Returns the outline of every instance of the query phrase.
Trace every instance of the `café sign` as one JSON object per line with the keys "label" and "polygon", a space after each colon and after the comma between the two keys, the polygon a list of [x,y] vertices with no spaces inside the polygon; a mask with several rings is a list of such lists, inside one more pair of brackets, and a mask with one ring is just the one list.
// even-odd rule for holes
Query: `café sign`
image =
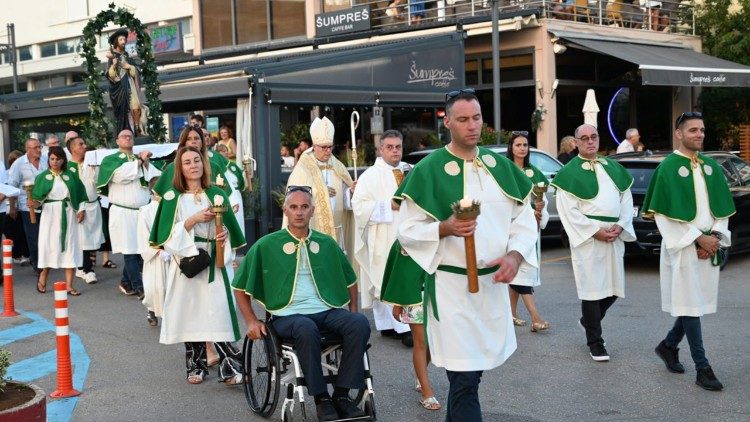
{"label": "caf\u00e9 sign", "polygon": [[369,6],[364,5],[362,6],[354,6],[348,9],[319,14],[315,15],[315,23],[316,37],[321,37],[344,34],[353,32],[366,31],[371,28]]}

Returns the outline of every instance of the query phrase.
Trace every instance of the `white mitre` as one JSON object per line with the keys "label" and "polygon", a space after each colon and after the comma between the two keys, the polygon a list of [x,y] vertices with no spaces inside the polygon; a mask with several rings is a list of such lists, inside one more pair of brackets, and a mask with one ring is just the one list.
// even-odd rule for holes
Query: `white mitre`
{"label": "white mitre", "polygon": [[315,118],[310,127],[310,133],[313,144],[314,145],[324,146],[333,144],[335,128],[332,122],[326,117],[321,118]]}

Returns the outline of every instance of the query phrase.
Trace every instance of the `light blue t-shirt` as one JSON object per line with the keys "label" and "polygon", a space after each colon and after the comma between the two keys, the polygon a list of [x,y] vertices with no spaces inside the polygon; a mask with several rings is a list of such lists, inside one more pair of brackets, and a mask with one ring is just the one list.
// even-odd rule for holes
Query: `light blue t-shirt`
{"label": "light blue t-shirt", "polygon": [[309,264],[307,252],[307,248],[301,243],[296,285],[292,300],[289,306],[278,311],[270,312],[276,316],[286,316],[296,314],[300,314],[304,315],[318,313],[331,309],[328,305],[323,302],[316,289]]}

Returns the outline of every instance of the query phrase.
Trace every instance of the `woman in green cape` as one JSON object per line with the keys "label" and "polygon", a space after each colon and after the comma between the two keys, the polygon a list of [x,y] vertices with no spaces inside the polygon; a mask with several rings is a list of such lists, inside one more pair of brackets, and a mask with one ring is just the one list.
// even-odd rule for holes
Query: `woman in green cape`
{"label": "woman in green cape", "polygon": [[49,147],[49,168],[36,177],[32,194],[28,201],[29,207],[42,208],[41,220],[36,223],[45,229],[39,231],[38,248],[38,266],[41,270],[37,284],[37,292],[45,293],[49,268],[64,268],[67,293],[73,297],[81,294],[72,287],[75,269],[82,265],[82,250],[79,244],[77,224],[83,220],[85,213],[81,208],[82,203],[87,200],[85,188],[79,178],[67,169],[67,157],[62,147]]}
{"label": "woman in green cape", "polygon": [[[526,264],[522,264],[515,278],[510,284],[509,294],[514,325],[523,327],[527,322],[518,318],[517,307],[518,299],[521,297],[531,317],[531,331],[536,332],[546,330],[550,327],[549,323],[542,318],[537,309],[533,295],[534,287],[540,285],[539,269]],[[506,154],[508,158],[516,164],[532,182],[535,187],[548,186],[549,182],[542,172],[530,163],[530,154],[528,140],[528,132],[522,131],[513,131]],[[543,202],[531,201],[530,205],[535,208],[535,215],[539,229],[543,229],[546,225],[549,218],[547,211],[547,200],[543,195]],[[537,256],[540,257],[540,246],[539,239],[537,239]]]}

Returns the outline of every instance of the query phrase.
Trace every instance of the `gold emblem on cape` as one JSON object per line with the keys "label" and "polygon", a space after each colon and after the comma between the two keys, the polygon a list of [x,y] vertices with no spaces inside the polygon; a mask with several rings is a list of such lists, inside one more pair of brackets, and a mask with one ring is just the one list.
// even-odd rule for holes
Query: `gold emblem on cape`
{"label": "gold emblem on cape", "polygon": [[290,241],[290,242],[285,243],[282,248],[283,252],[289,255],[294,253],[296,248],[294,243]]}
{"label": "gold emblem on cape", "polygon": [[482,156],[482,160],[488,167],[493,168],[497,165],[496,159],[491,155],[489,154],[484,154],[486,155]]}
{"label": "gold emblem on cape", "polygon": [[704,173],[709,176],[712,175],[713,171],[712,167],[706,164],[706,165],[703,166]]}
{"label": "gold emblem on cape", "polygon": [[314,241],[311,241],[309,245],[309,249],[312,253],[316,254],[320,251],[320,247],[318,243]]}
{"label": "gold emblem on cape", "polygon": [[55,177],[51,174],[49,174],[44,177],[48,180],[51,180],[49,181],[53,180],[53,177]]}
{"label": "gold emblem on cape", "polygon": [[678,174],[683,177],[688,177],[690,173],[688,169],[684,166],[681,166],[678,170]]}
{"label": "gold emblem on cape", "polygon": [[124,153],[120,153],[119,156],[119,158],[125,158],[126,156],[126,154]]}
{"label": "gold emblem on cape", "polygon": [[72,167],[68,169],[70,170],[70,171],[74,173],[78,170],[74,167]]}
{"label": "gold emblem on cape", "polygon": [[525,175],[530,178],[532,178],[534,175],[534,173],[532,169],[525,169]]}
{"label": "gold emblem on cape", "polygon": [[460,168],[457,162],[453,161],[449,161],[451,162],[446,163],[444,167],[444,171],[449,175],[452,176],[456,176],[461,173],[460,172]]}
{"label": "gold emblem on cape", "polygon": [[163,199],[170,201],[174,199],[175,197],[175,192],[170,190],[164,194]]}
{"label": "gold emblem on cape", "polygon": [[584,161],[581,165],[582,169],[587,170],[589,171],[593,169],[593,168],[590,162],[588,161]]}
{"label": "gold emblem on cape", "polygon": [[70,178],[68,175],[62,175],[63,180],[67,181],[71,179]]}

